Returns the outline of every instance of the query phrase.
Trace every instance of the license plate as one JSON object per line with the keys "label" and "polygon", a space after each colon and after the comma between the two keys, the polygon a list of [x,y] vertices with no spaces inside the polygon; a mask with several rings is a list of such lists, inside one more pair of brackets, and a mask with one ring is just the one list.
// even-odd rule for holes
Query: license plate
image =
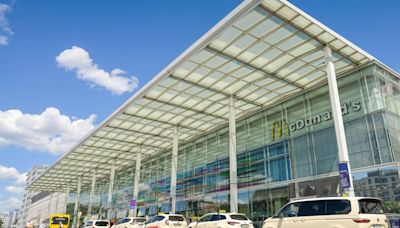
{"label": "license plate", "polygon": [[250,226],[247,224],[241,224],[241,228],[248,228]]}
{"label": "license plate", "polygon": [[382,225],[373,225],[372,228],[384,228],[384,226]]}

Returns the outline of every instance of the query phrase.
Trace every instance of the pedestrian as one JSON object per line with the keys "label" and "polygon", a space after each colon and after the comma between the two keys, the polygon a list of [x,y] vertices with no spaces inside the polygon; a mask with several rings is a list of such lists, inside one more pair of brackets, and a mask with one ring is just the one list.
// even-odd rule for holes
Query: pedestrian
{"label": "pedestrian", "polygon": [[114,227],[116,222],[115,218],[112,218],[110,221],[110,228]]}
{"label": "pedestrian", "polygon": [[59,228],[63,228],[63,224],[60,220],[59,224]]}

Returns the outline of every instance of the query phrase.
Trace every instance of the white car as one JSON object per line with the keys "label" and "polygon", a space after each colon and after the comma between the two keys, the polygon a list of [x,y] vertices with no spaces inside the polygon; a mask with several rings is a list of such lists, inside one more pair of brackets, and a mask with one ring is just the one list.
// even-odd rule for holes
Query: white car
{"label": "white car", "polygon": [[120,219],[114,227],[115,228],[142,228],[145,226],[145,222],[146,222],[145,218],[141,217],[127,217]]}
{"label": "white car", "polygon": [[206,214],[200,218],[197,222],[194,222],[190,224],[190,228],[236,228],[234,227],[241,228],[254,228],[252,221],[245,215],[240,213],[208,213],[210,214]]}
{"label": "white car", "polygon": [[388,226],[386,216],[380,199],[365,197],[327,197],[325,198],[318,198],[298,200],[288,203],[273,216],[264,221],[262,228],[347,228],[387,228]]}
{"label": "white car", "polygon": [[187,223],[185,217],[181,215],[177,214],[164,214],[160,215],[157,215],[151,218],[147,222],[145,226],[145,228],[173,228],[171,227],[178,228],[187,228]]}
{"label": "white car", "polygon": [[107,220],[89,220],[87,221],[86,221],[83,227],[84,228],[110,228],[110,222]]}

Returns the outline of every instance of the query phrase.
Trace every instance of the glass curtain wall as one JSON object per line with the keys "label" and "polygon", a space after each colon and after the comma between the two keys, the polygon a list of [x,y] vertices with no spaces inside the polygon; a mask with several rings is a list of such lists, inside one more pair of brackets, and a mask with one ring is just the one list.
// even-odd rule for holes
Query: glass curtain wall
{"label": "glass curtain wall", "polygon": [[[237,165],[240,211],[247,214],[256,222],[260,222],[266,217],[272,214],[291,198],[310,196],[330,196],[339,194],[337,170],[338,155],[328,88],[325,84],[250,116],[237,121]],[[376,64],[371,64],[338,79],[340,98],[351,165],[353,169],[357,170],[400,160],[400,83],[398,79]],[[221,209],[229,210],[228,128],[224,127],[187,143],[179,145],[178,156],[177,189],[177,212],[189,216],[196,216]],[[153,215],[159,212],[168,212],[170,208],[170,187],[171,153],[168,151],[142,162],[138,201],[139,215]],[[127,213],[133,189],[134,167],[118,171],[113,196],[113,207]],[[93,213],[98,213],[106,203],[108,187],[108,179],[96,184],[96,206],[100,209]],[[394,189],[387,194],[397,202]]]}

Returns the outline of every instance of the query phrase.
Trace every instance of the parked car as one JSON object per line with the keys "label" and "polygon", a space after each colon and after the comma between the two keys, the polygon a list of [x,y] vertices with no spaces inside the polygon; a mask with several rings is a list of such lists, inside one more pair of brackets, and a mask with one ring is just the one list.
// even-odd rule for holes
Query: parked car
{"label": "parked car", "polygon": [[89,220],[84,223],[83,228],[110,228],[110,222],[107,220]]}
{"label": "parked car", "polygon": [[145,228],[173,228],[171,227],[178,228],[187,228],[187,223],[185,217],[181,215],[177,214],[165,214],[161,215],[157,215],[153,217],[148,220],[145,226]]}
{"label": "parked car", "polygon": [[239,213],[208,213],[201,217],[200,218],[197,222],[194,222],[189,225],[189,228],[231,228],[235,227],[242,228],[252,228],[254,227],[252,222],[246,215]]}
{"label": "parked car", "polygon": [[288,203],[273,216],[264,221],[262,228],[347,228],[388,228],[387,220],[381,200],[377,198],[359,197],[330,197],[328,198],[318,198],[298,200]]}
{"label": "parked car", "polygon": [[146,219],[142,217],[126,217],[119,220],[114,227],[115,228],[143,228],[145,225]]}

